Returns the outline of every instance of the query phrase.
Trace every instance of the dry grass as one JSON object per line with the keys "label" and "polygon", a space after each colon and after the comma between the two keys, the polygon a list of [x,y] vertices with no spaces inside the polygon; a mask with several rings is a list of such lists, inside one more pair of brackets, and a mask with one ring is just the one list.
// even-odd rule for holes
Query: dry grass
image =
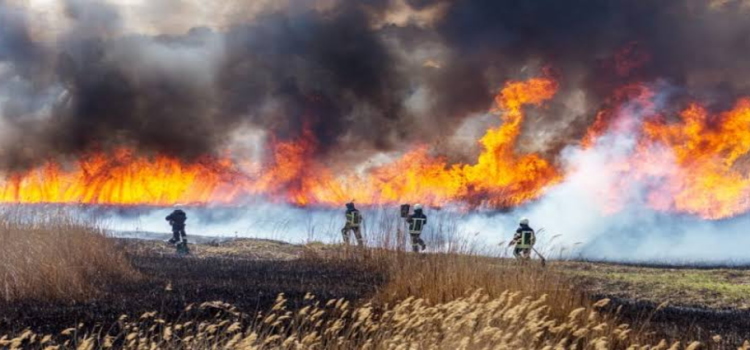
{"label": "dry grass", "polygon": [[79,300],[92,295],[102,283],[118,278],[135,276],[127,259],[101,229],[89,226],[76,219],[61,213],[6,213],[0,214],[0,299],[6,302],[31,299],[46,300],[56,299]]}
{"label": "dry grass", "polygon": [[269,312],[250,316],[225,303],[211,302],[186,309],[183,318],[176,320],[163,320],[157,312],[149,312],[136,319],[121,318],[117,324],[93,329],[71,328],[59,334],[34,334],[30,330],[14,337],[0,338],[0,347],[10,348],[67,349],[385,349],[678,349],[724,348],[720,337],[712,344],[700,344],[689,339],[678,341],[663,341],[645,336],[640,324],[635,327],[619,323],[614,315],[602,311],[609,301],[588,302],[564,281],[548,271],[531,264],[519,265],[509,262],[499,262],[477,256],[454,254],[419,255],[383,250],[365,250],[352,249],[323,256],[308,255],[302,259],[329,259],[331,263],[364,264],[377,272],[386,272],[390,279],[371,300],[355,305],[345,300],[318,301],[311,295],[305,297],[303,304],[289,310],[282,294]]}
{"label": "dry grass", "polygon": [[538,260],[520,264],[513,259],[498,259],[508,255],[506,251],[474,241],[471,233],[459,231],[460,215],[452,212],[437,212],[431,216],[429,225],[423,235],[429,246],[429,254],[413,254],[406,251],[411,249],[403,236],[399,243],[398,228],[401,221],[396,212],[381,209],[377,213],[375,225],[368,233],[371,249],[363,250],[354,248],[313,254],[313,258],[332,260],[341,264],[364,264],[388,277],[388,282],[374,298],[374,302],[382,304],[394,304],[411,297],[418,297],[431,304],[447,303],[480,289],[490,297],[494,298],[507,291],[518,292],[535,299],[545,295],[553,311],[561,315],[588,303],[588,299],[568,282],[566,276],[541,267]]}
{"label": "dry grass", "polygon": [[[177,320],[161,319],[157,312],[149,312],[136,319],[121,318],[116,325],[93,328],[71,328],[59,334],[42,335],[27,331],[17,336],[0,338],[0,348],[73,349],[374,349],[676,349],[727,348],[720,336],[706,344],[695,343],[688,335],[678,341],[654,339],[647,331],[647,324],[629,325],[619,322],[617,316],[603,311],[609,300],[592,303],[552,269],[543,269],[535,262],[519,264],[511,260],[497,260],[478,254],[470,242],[456,240],[450,225],[441,225],[439,230],[430,233],[445,239],[432,254],[413,254],[391,249],[399,245],[391,236],[370,237],[371,242],[381,242],[380,248],[306,249],[301,259],[324,259],[333,264],[358,264],[388,278],[371,299],[353,304],[345,300],[318,301],[311,295],[293,309],[289,309],[282,294],[272,309],[263,314],[250,316],[223,302],[213,302],[186,309],[185,316]],[[190,317],[196,311],[202,316]],[[746,342],[742,349],[750,349]]]}
{"label": "dry grass", "polygon": [[[633,343],[629,325],[613,323],[597,310],[609,301],[603,300],[589,308],[575,308],[560,320],[551,315],[547,297],[532,298],[521,293],[505,292],[494,298],[480,290],[468,296],[433,305],[420,298],[409,298],[381,311],[371,304],[354,307],[344,299],[318,303],[313,296],[306,297],[307,306],[295,311],[288,311],[283,294],[269,313],[249,319],[231,306],[218,302],[206,303],[196,308],[213,314],[214,318],[207,322],[192,320],[171,322],[161,319],[156,312],[146,313],[134,321],[124,317],[112,328],[119,331],[68,329],[57,335],[38,335],[28,331],[12,339],[6,338],[0,339],[0,346],[12,349],[28,348],[53,349],[334,349],[611,349],[697,349],[701,344],[694,342],[660,342],[651,345]],[[742,349],[750,348],[747,342]]]}

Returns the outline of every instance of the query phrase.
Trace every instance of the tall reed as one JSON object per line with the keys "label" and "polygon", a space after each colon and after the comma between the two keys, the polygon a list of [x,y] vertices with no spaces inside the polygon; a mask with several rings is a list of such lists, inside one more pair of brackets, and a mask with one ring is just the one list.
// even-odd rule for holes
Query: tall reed
{"label": "tall reed", "polygon": [[89,297],[103,284],[116,279],[135,276],[128,259],[102,229],[62,212],[51,210],[29,210],[19,211],[7,210],[0,213],[0,300],[8,302],[24,299],[57,300],[79,300]]}

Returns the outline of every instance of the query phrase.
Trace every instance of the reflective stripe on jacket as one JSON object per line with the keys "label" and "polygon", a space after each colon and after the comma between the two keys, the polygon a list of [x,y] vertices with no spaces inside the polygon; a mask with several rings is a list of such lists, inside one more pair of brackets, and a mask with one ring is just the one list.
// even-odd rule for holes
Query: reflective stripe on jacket
{"label": "reflective stripe on jacket", "polygon": [[356,210],[354,210],[346,213],[346,221],[347,225],[354,227],[358,227],[361,224],[362,220],[360,213]]}
{"label": "reflective stripe on jacket", "polygon": [[518,248],[530,248],[533,246],[534,234],[533,230],[524,230],[520,232],[520,236],[516,244],[517,249]]}
{"label": "reflective stripe on jacket", "polygon": [[424,227],[426,220],[426,218],[416,217],[412,217],[409,223],[409,228],[410,234],[420,234],[422,231]]}

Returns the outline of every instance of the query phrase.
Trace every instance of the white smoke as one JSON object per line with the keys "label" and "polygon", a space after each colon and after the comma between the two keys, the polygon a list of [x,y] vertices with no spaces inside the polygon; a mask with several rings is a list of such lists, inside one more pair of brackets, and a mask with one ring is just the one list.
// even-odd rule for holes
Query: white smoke
{"label": "white smoke", "polygon": [[[747,216],[719,221],[707,221],[694,216],[661,212],[654,209],[647,202],[647,192],[660,180],[659,175],[678,172],[669,152],[663,149],[653,149],[653,177],[645,177],[627,170],[637,143],[640,126],[645,117],[660,111],[669,92],[668,87],[657,85],[653,88],[659,92],[647,109],[637,103],[625,104],[617,111],[620,115],[610,131],[589,148],[570,147],[562,152],[564,181],[550,189],[540,200],[506,213],[487,212],[465,213],[448,209],[426,209],[430,219],[425,236],[438,237],[437,233],[453,232],[469,239],[476,239],[488,248],[510,241],[520,217],[528,217],[535,229],[545,229],[540,236],[539,249],[551,257],[634,262],[735,264],[750,262],[750,236],[745,233],[750,221]],[[211,236],[269,238],[299,243],[313,241],[340,242],[340,229],[343,224],[343,209],[312,209],[257,201],[240,208],[196,208],[189,210],[189,233]],[[113,229],[123,231],[170,232],[164,218],[172,208],[148,209],[146,215],[134,215],[129,218],[117,215],[110,220]],[[384,230],[396,230],[400,224],[396,208],[361,208],[366,220],[365,235],[370,236],[370,244],[374,244],[372,237]]]}
{"label": "white smoke", "polygon": [[[650,172],[653,176],[645,176],[628,171],[643,118],[662,109],[670,89],[658,83],[653,89],[661,92],[654,97],[652,107],[643,109],[635,104],[625,104],[618,112],[615,125],[589,149],[570,147],[564,151],[565,181],[550,190],[541,200],[513,212],[514,217],[526,216],[532,220],[533,226],[546,228],[547,249],[564,257],[618,261],[680,263],[737,263],[750,261],[750,254],[746,248],[750,240],[744,228],[748,223],[748,216],[722,221],[710,221],[687,215],[665,213],[654,210],[647,204],[647,192],[660,182],[659,175],[680,173],[672,159],[672,154],[664,149],[651,149]],[[548,241],[552,235],[560,235],[552,242]]]}
{"label": "white smoke", "polygon": [[[320,209],[312,210],[281,204],[258,201],[239,207],[190,207],[182,208],[188,215],[186,231],[189,236],[204,236],[222,238],[249,238],[278,240],[293,243],[303,243],[315,241],[333,242],[340,238],[341,221],[339,217],[343,215],[331,210]],[[112,231],[117,235],[139,233],[150,234],[157,233],[168,234],[172,231],[165,217],[175,209],[171,207],[156,208],[150,207],[137,209],[135,208],[117,212],[111,211],[96,211],[88,214],[98,218],[105,228]]]}

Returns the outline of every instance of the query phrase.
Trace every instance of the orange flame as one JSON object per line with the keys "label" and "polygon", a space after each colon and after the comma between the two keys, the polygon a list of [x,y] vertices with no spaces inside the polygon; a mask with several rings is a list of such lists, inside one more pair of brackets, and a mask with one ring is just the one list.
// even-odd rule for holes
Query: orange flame
{"label": "orange flame", "polygon": [[[315,160],[317,141],[308,130],[297,140],[272,143],[269,160],[264,163],[253,162],[251,167],[241,167],[229,157],[219,158],[206,157],[189,163],[165,155],[141,156],[123,148],[110,153],[92,153],[71,164],[51,162],[21,174],[10,174],[0,181],[0,203],[71,203],[115,205],[168,205],[176,203],[204,204],[209,203],[232,204],[251,196],[262,196],[268,199],[302,205],[338,205],[351,200],[364,204],[422,203],[438,207],[450,203],[498,208],[515,206],[540,197],[547,188],[561,181],[563,177],[555,166],[537,154],[518,154],[516,147],[527,106],[540,106],[555,95],[558,87],[554,79],[536,78],[525,81],[510,81],[496,96],[495,103],[502,122],[499,127],[490,128],[478,142],[481,150],[475,162],[467,164],[449,164],[445,158],[433,155],[429,145],[419,145],[391,163],[359,172],[352,169],[336,172]],[[583,149],[591,149],[602,135],[611,132],[641,135],[634,153],[624,160],[612,160],[604,169],[612,174],[627,174],[637,180],[648,179],[647,199],[650,206],[658,210],[687,213],[709,219],[730,217],[750,210],[750,178],[747,174],[750,148],[750,99],[740,99],[732,110],[713,116],[701,105],[693,104],[680,113],[678,122],[669,123],[656,116],[653,90],[641,84],[629,84],[620,89],[606,102],[582,141]],[[625,197],[629,188],[624,175],[612,188],[600,189],[606,211],[614,212],[622,208],[618,198]],[[648,115],[646,122],[631,116]]]}
{"label": "orange flame", "polygon": [[[706,109],[694,103],[680,113],[678,122],[669,123],[653,111],[650,99],[654,95],[646,90],[628,103],[644,112],[646,121],[634,122],[631,114],[607,111],[609,129],[590,129],[590,134],[609,132],[640,136],[633,153],[622,159],[613,159],[603,164],[605,173],[612,175],[614,183],[609,187],[595,189],[605,213],[615,213],[620,211],[629,197],[632,183],[641,183],[646,185],[645,193],[647,202],[650,207],[659,211],[688,213],[705,219],[721,219],[747,212],[750,208],[750,178],[747,174],[747,155],[750,149],[750,99],[740,99],[731,111],[711,116]],[[632,127],[618,130],[619,124]],[[593,147],[586,144],[584,148]]]}
{"label": "orange flame", "polygon": [[[629,103],[637,105],[640,109],[649,109],[654,107],[651,101],[654,96],[654,92],[649,88],[642,84],[628,84],[617,89],[612,96],[605,100],[602,108],[597,113],[594,122],[588,129],[586,134],[581,142],[582,147],[587,148],[591,148],[597,139],[611,129],[613,123],[617,122],[618,111],[622,108],[623,105]],[[624,117],[631,117],[627,115]]]}
{"label": "orange flame", "polygon": [[750,149],[750,99],[741,99],[732,110],[712,117],[703,107],[693,104],[682,112],[680,122],[671,124],[655,121],[645,122],[642,150],[655,148],[648,146],[660,145],[667,148],[676,168],[672,171],[663,175],[667,181],[662,181],[662,186],[652,191],[649,199],[652,205],[661,210],[678,211],[694,214],[707,219],[716,219],[730,217],[750,210],[750,178],[747,174],[747,167],[739,163]]}
{"label": "orange flame", "polygon": [[0,185],[0,201],[15,203],[70,203],[136,205],[167,205],[175,203],[233,203],[245,196],[260,195],[301,205],[337,205],[353,199],[364,204],[385,203],[420,202],[431,205],[443,205],[449,202],[460,202],[497,207],[516,205],[540,196],[544,188],[560,180],[558,172],[549,162],[535,154],[516,155],[515,146],[523,120],[523,107],[527,105],[539,106],[557,92],[557,82],[546,78],[537,78],[522,82],[509,82],[496,98],[496,104],[501,111],[503,124],[499,127],[490,129],[480,141],[483,150],[474,164],[447,164],[443,158],[431,156],[428,146],[421,146],[405,154],[397,161],[361,174],[352,171],[337,175],[313,159],[316,143],[311,134],[306,132],[298,140],[274,143],[270,162],[261,166],[258,172],[243,172],[228,159],[203,159],[193,163],[185,163],[167,156],[144,157],[134,155],[126,150],[118,150],[114,156],[97,153],[81,159],[70,170],[53,162],[28,172],[7,177]]}
{"label": "orange flame", "polygon": [[231,184],[242,177],[228,160],[203,159],[191,164],[185,164],[177,159],[164,156],[146,157],[137,157],[127,150],[121,148],[112,155],[97,153],[80,159],[72,170],[64,170],[60,164],[50,163],[24,174],[9,176],[0,187],[0,201],[16,203],[68,203],[136,205],[140,204],[165,205],[181,202],[196,203],[219,202],[229,202],[235,199],[238,194],[236,187]]}
{"label": "orange flame", "polygon": [[438,206],[453,202],[458,202],[495,207],[507,207],[517,205],[540,196],[544,188],[559,180],[558,172],[551,164],[536,154],[517,155],[514,149],[523,119],[523,107],[527,105],[539,105],[553,96],[558,88],[555,81],[545,78],[538,78],[523,82],[509,82],[496,98],[497,105],[503,111],[501,127],[489,129],[480,142],[483,149],[475,164],[447,164],[443,158],[430,156],[428,148],[423,146],[409,152],[396,162],[373,170],[366,176],[349,175],[340,179],[317,182],[307,193],[315,196],[310,202],[334,204],[350,199],[363,203],[384,203],[417,202]]}

